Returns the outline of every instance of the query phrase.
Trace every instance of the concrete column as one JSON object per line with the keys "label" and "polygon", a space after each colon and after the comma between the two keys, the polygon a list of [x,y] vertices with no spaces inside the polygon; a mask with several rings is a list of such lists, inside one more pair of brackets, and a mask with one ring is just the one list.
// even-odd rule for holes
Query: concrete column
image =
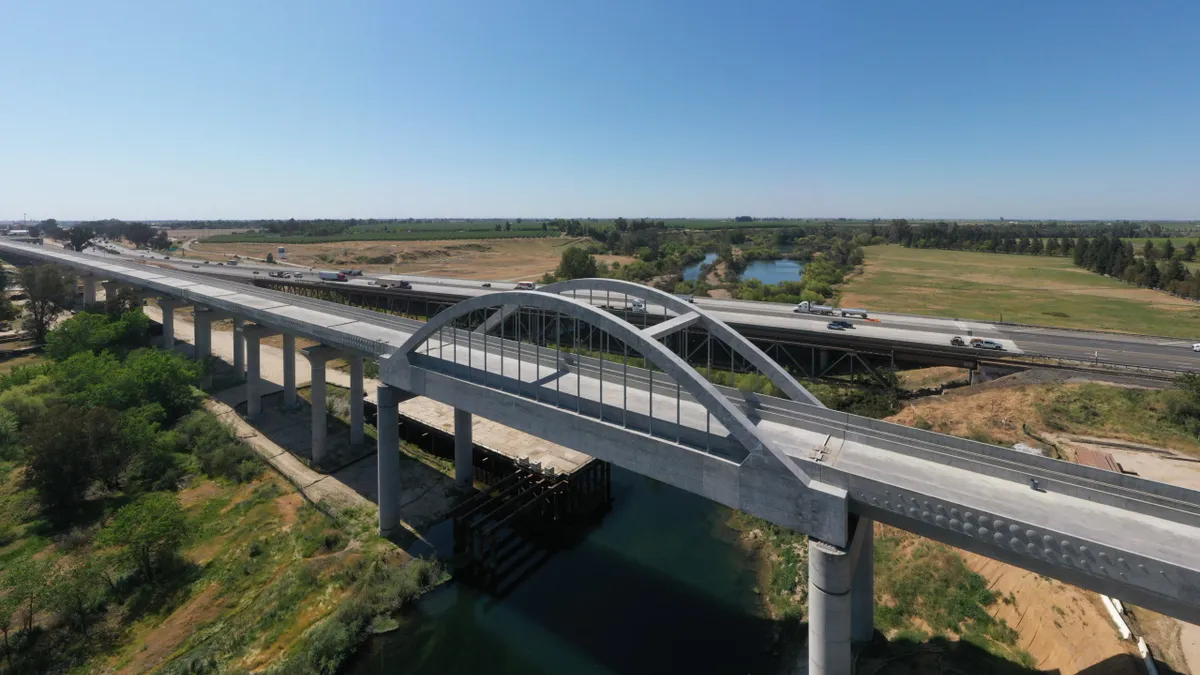
{"label": "concrete column", "polygon": [[261,413],[262,408],[261,403],[261,339],[277,334],[276,331],[257,325],[249,325],[243,327],[243,333],[245,337],[247,374],[246,381],[247,417],[252,419],[258,417]]}
{"label": "concrete column", "polygon": [[237,318],[233,318],[233,332],[234,369],[235,377],[240,378],[244,376],[245,368],[245,348],[243,332],[244,320]]}
{"label": "concrete column", "polygon": [[173,350],[175,344],[174,329],[174,311],[187,305],[177,300],[169,299],[161,299],[157,301],[162,313],[162,327],[163,331],[162,340],[162,349],[169,351]]}
{"label": "concrete column", "polygon": [[85,275],[80,277],[83,288],[83,300],[84,304],[91,304],[96,302],[96,277],[92,275]]}
{"label": "concrete column", "polygon": [[105,300],[108,301],[114,300],[121,285],[120,282],[111,280],[100,282],[105,294]]}
{"label": "concrete column", "polygon": [[462,487],[471,487],[473,483],[473,450],[472,427],[472,413],[456,408],[454,414],[455,464],[455,483]]}
{"label": "concrete column", "polygon": [[296,381],[296,370],[295,335],[283,334],[283,377],[284,381],[283,404],[284,409],[288,410],[297,408]]}
{"label": "concrete column", "polygon": [[860,517],[856,529],[856,536],[861,537],[860,547],[857,555],[851,589],[851,637],[853,642],[860,643],[870,642],[873,638],[874,632],[873,622],[874,614],[874,560],[873,556],[874,542],[874,524],[872,520]]}
{"label": "concrete column", "polygon": [[319,466],[324,462],[326,452],[327,414],[326,364],[329,359],[337,357],[339,353],[334,349],[321,345],[304,350],[311,366],[310,392],[312,416],[312,444],[311,461],[314,466]]}
{"label": "concrete column", "polygon": [[852,567],[848,551],[810,537],[809,541],[808,634],[808,675],[850,675],[852,671],[851,632],[851,590]]}
{"label": "concrete column", "polygon": [[818,365],[819,363],[818,373],[823,373],[829,366],[830,354],[828,350],[821,349],[818,354]]}
{"label": "concrete column", "polygon": [[350,392],[349,396],[350,414],[350,441],[352,445],[362,445],[364,438],[364,366],[363,357],[355,356],[350,359]]}
{"label": "concrete column", "polygon": [[382,536],[389,536],[399,527],[400,521],[399,486],[399,463],[398,407],[400,390],[386,385],[380,385],[377,392],[377,480],[379,515],[379,531]]}
{"label": "concrete column", "polygon": [[216,318],[211,310],[198,307],[194,314],[194,358],[203,363],[212,353],[211,349],[212,321]]}

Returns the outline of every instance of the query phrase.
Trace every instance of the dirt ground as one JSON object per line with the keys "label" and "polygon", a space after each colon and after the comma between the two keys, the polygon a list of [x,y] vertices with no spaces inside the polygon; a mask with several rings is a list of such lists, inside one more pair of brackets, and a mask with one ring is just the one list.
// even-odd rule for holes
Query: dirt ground
{"label": "dirt ground", "polygon": [[[535,280],[557,267],[563,251],[571,245],[585,243],[583,238],[533,238],[528,239],[454,240],[432,241],[363,241],[286,245],[287,262],[308,267],[333,267],[348,266],[371,271],[504,281]],[[214,260],[225,260],[235,255],[264,259],[269,252],[277,257],[278,244],[218,243],[201,241],[188,246],[189,255]],[[629,256],[596,256],[598,261],[628,263],[635,260]]]}
{"label": "dirt ground", "polygon": [[[1137,654],[1134,643],[1123,641],[1095,594],[1028,571],[968,552],[960,552],[970,568],[988,580],[989,588],[1004,599],[993,606],[990,613],[998,619],[1003,619],[1019,633],[1018,645],[1034,656],[1039,670],[1057,670],[1063,675],[1072,675],[1121,654]],[[1114,661],[1105,675],[1139,675],[1141,671],[1132,660]]]}
{"label": "dirt ground", "polygon": [[958,381],[966,381],[969,376],[968,369],[941,366],[896,372],[902,388],[912,391],[933,387]]}

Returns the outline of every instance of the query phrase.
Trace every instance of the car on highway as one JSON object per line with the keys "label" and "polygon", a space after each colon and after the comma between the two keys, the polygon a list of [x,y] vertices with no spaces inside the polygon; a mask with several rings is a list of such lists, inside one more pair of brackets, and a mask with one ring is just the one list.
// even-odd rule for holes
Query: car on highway
{"label": "car on highway", "polygon": [[1000,343],[992,340],[983,339],[978,341],[972,341],[972,346],[979,349],[1002,350],[1005,348]]}
{"label": "car on highway", "polygon": [[392,285],[394,288],[405,289],[412,289],[412,284],[407,281],[402,280]]}
{"label": "car on highway", "polygon": [[193,264],[192,267],[194,268],[198,268],[201,266],[198,264]]}
{"label": "car on highway", "polygon": [[491,284],[489,283],[483,283],[481,287],[486,288],[491,288]]}
{"label": "car on highway", "polygon": [[837,324],[843,329],[853,329],[854,325],[848,321],[842,320],[832,321],[831,323]]}
{"label": "car on highway", "polygon": [[1192,348],[1193,352],[1200,352],[1200,343],[1196,343],[1192,345]]}
{"label": "car on highway", "polygon": [[303,278],[303,274],[299,273],[294,274],[294,278],[298,279],[302,279]]}
{"label": "car on highway", "polygon": [[518,290],[535,290],[535,284],[532,282],[525,281],[517,283],[516,288]]}
{"label": "car on highway", "polygon": [[831,322],[827,324],[827,329],[833,330],[837,330],[841,331],[846,329],[842,326],[842,322],[837,321]]}
{"label": "car on highway", "polygon": [[954,336],[950,341],[951,346],[966,346],[966,341],[962,337],[958,336]]}

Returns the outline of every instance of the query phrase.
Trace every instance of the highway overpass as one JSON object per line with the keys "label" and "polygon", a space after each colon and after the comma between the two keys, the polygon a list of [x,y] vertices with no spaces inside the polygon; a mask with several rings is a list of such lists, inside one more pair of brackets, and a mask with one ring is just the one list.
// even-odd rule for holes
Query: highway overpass
{"label": "highway overpass", "polygon": [[[761,344],[799,345],[836,350],[859,350],[876,365],[893,357],[905,366],[946,365],[973,368],[977,363],[1009,360],[1060,359],[1075,363],[1109,365],[1158,371],[1159,375],[1200,370],[1200,354],[1190,349],[1195,340],[965,320],[872,312],[870,321],[847,317],[854,329],[838,332],[826,329],[829,317],[799,314],[785,304],[696,297],[695,304]],[[439,277],[369,273],[343,283],[318,281],[315,270],[243,261],[236,268],[125,249],[121,249],[121,259],[144,260],[191,272],[271,285],[319,286],[346,293],[357,293],[368,305],[383,297],[422,300],[439,307],[488,293],[514,289],[514,282],[452,279]],[[1006,347],[1004,352],[984,352],[949,345],[954,336],[992,338]],[[302,272],[305,279],[278,280],[266,277],[270,271]],[[393,283],[402,280],[412,283],[412,289],[379,289],[378,282]],[[819,366],[796,354],[797,366],[820,371]],[[653,316],[663,310],[652,303],[647,312]],[[590,300],[600,306],[606,299],[596,295]]]}
{"label": "highway overpass", "polygon": [[[344,353],[352,359],[352,433],[362,440],[362,357],[379,357],[384,384],[379,394],[379,527],[385,534],[398,525],[395,485],[398,480],[397,402],[406,397],[425,396],[456,407],[457,480],[470,482],[470,419],[476,414],[621,466],[810,535],[809,648],[810,673],[849,673],[851,639],[870,639],[873,613],[872,523],[873,519],[1195,623],[1200,621],[1200,492],[829,410],[813,404],[801,386],[711,313],[649,288],[610,280],[582,280],[542,291],[501,291],[462,301],[426,323],[208,277],[0,241],[0,254],[68,265],[84,275],[84,298],[94,300],[97,283],[131,286],[160,298],[168,340],[176,307],[196,307],[198,354],[205,354],[211,318],[232,317],[246,344],[234,367],[246,369],[249,415],[261,408],[257,355],[260,338],[277,333],[321,342],[310,351],[314,369],[314,456],[318,457],[325,416],[318,384],[326,357]],[[713,385],[661,342],[672,330],[704,328],[755,365],[793,400],[754,395]],[[674,314],[668,322],[643,329],[569,295],[586,289],[645,298]],[[645,368],[572,354],[582,323],[608,336],[599,350],[610,355],[636,353],[650,366]],[[485,330],[491,317],[515,307],[536,311],[543,318],[536,333],[496,320],[496,335]],[[294,362],[289,380],[285,367],[285,395],[295,396]]]}

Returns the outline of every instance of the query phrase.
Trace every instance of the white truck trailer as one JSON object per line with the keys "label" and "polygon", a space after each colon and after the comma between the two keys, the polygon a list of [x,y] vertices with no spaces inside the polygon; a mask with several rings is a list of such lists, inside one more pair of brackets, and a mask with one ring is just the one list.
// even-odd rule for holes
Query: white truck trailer
{"label": "white truck trailer", "polygon": [[793,310],[794,313],[803,313],[825,315],[830,316],[839,315],[845,317],[852,316],[862,318],[868,318],[868,312],[862,309],[848,308],[837,308],[830,306],[813,303],[809,301],[801,301]]}

